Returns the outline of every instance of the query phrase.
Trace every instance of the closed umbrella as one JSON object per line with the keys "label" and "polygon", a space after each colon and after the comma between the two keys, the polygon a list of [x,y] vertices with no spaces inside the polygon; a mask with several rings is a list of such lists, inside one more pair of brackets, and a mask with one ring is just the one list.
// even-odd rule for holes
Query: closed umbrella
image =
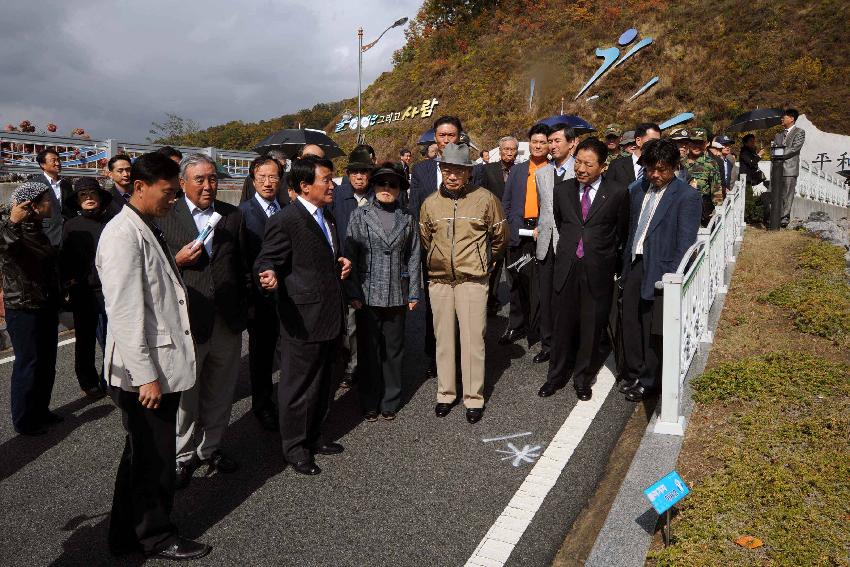
{"label": "closed umbrella", "polygon": [[271,150],[279,150],[284,152],[288,157],[293,158],[304,145],[310,144],[319,146],[324,150],[326,158],[330,159],[345,155],[340,147],[322,130],[308,129],[284,129],[269,136],[260,142],[254,151],[262,155]]}
{"label": "closed umbrella", "polygon": [[559,124],[565,124],[571,127],[579,135],[597,130],[589,123],[580,117],[573,115],[556,115],[539,120],[537,124],[545,124],[548,126],[553,127]]}
{"label": "closed umbrella", "polygon": [[729,132],[742,132],[746,131],[766,129],[780,124],[783,112],[781,109],[769,108],[767,109],[758,109],[742,114],[735,118],[732,124],[725,130]]}

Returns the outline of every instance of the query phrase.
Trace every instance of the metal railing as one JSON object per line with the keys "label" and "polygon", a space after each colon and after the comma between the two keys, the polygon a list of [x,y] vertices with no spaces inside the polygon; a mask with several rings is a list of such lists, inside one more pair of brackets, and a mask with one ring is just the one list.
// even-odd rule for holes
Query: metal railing
{"label": "metal railing", "polygon": [[718,296],[727,293],[726,268],[735,261],[735,244],[743,239],[745,190],[746,183],[743,175],[727,195],[723,203],[715,208],[715,213],[708,226],[699,230],[696,243],[686,252],[676,272],[666,274],[655,286],[663,289],[663,347],[661,409],[653,431],[663,434],[684,435],[684,418],[681,406],[681,394],[685,378],[693,360],[703,343],[710,343],[713,339],[709,324],[709,313]]}
{"label": "metal railing", "polygon": [[[41,150],[47,148],[55,149],[60,155],[64,175],[81,176],[101,176],[110,157],[123,152],[133,158],[160,148],[162,144],[146,144],[120,141],[112,139],[96,140],[49,135],[31,134],[15,132],[0,132],[0,172],[26,174],[37,173],[41,170],[36,162],[36,154]],[[183,153],[202,153],[211,157],[230,175],[235,178],[245,178],[248,174],[248,169],[252,160],[257,157],[257,153],[208,147],[204,148],[195,147],[173,146]]]}
{"label": "metal railing", "polygon": [[[815,201],[842,207],[850,207],[850,198],[848,194],[848,187],[844,178],[827,173],[805,160],[800,160],[800,170],[796,185],[795,196],[805,198]],[[768,179],[771,175],[771,161],[761,161],[758,166]]]}

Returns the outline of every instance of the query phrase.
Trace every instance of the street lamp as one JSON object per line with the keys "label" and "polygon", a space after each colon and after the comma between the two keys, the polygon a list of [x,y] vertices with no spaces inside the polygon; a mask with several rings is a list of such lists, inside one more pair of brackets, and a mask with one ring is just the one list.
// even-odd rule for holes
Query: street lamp
{"label": "street lamp", "polygon": [[358,28],[358,39],[359,43],[358,56],[358,96],[357,119],[357,144],[363,143],[363,139],[361,130],[362,124],[362,54],[376,44],[388,30],[404,25],[408,20],[407,16],[395,21],[395,22],[387,28],[373,41],[364,46],[363,43],[363,27]]}

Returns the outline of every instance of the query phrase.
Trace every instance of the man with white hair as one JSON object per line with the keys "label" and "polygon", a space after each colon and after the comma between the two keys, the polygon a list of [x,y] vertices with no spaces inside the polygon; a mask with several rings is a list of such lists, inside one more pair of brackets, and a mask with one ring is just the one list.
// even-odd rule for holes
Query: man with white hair
{"label": "man with white hair", "polygon": [[203,462],[221,473],[235,472],[237,463],[223,453],[220,447],[222,438],[229,421],[241,353],[241,334],[247,323],[247,306],[250,289],[250,273],[243,260],[245,237],[241,210],[216,198],[218,181],[215,162],[203,153],[184,156],[180,166],[180,185],[184,193],[162,222],[163,231],[188,290],[189,319],[196,350],[197,378],[195,385],[181,396],[177,420],[177,442],[176,487],[181,489],[188,484],[195,469]]}

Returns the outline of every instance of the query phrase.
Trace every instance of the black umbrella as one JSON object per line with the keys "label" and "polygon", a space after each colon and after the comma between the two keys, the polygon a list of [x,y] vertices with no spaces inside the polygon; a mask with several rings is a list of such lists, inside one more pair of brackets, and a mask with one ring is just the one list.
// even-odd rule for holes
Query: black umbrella
{"label": "black umbrella", "polygon": [[322,130],[306,129],[285,129],[269,136],[260,142],[254,151],[261,155],[271,150],[281,150],[290,158],[295,157],[300,149],[305,145],[310,144],[319,146],[324,150],[326,158],[330,159],[345,155],[340,147]]}
{"label": "black umbrella", "polygon": [[573,115],[555,115],[539,120],[537,124],[545,124],[551,127],[553,127],[559,124],[565,124],[571,127],[577,135],[579,135],[595,131],[595,128],[589,123],[580,117]]}
{"label": "black umbrella", "polygon": [[729,132],[741,132],[745,131],[766,129],[780,124],[783,110],[772,108],[766,109],[759,109],[744,113],[735,118],[731,126],[725,129]]}

